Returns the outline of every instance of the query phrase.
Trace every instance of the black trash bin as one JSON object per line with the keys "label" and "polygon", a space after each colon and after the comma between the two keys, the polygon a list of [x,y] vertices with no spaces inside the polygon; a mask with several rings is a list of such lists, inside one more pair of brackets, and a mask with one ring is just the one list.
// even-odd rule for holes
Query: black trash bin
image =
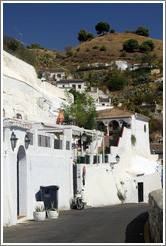
{"label": "black trash bin", "polygon": [[59,209],[58,208],[58,193],[59,187],[54,185],[50,186],[40,186],[41,195],[41,199],[44,203],[45,208],[51,208],[51,203],[53,203],[55,208]]}

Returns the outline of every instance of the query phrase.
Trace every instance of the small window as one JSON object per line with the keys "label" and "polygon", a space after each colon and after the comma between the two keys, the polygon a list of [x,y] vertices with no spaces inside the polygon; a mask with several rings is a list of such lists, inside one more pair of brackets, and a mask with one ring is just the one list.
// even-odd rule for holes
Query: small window
{"label": "small window", "polygon": [[70,141],[66,141],[66,150],[70,150]]}
{"label": "small window", "polygon": [[146,132],[146,125],[144,125],[144,132]]}
{"label": "small window", "polygon": [[81,89],[81,85],[78,85],[78,88]]}
{"label": "small window", "polygon": [[18,113],[16,115],[17,120],[18,119],[22,119],[22,115]]}
{"label": "small window", "polygon": [[72,84],[72,89],[76,89],[76,85]]}
{"label": "small window", "polygon": [[63,85],[63,89],[65,86],[66,85]]}

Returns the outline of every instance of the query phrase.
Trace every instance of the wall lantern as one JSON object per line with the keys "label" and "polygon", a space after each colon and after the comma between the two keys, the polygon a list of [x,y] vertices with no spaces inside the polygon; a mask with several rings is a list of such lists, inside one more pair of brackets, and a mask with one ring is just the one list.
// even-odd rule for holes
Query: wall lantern
{"label": "wall lantern", "polygon": [[87,136],[85,132],[84,132],[81,137],[81,142],[87,142]]}
{"label": "wall lantern", "polygon": [[116,158],[116,162],[119,163],[120,159],[119,155],[117,154],[115,158]]}
{"label": "wall lantern", "polygon": [[119,155],[117,154],[115,158],[116,160],[116,162],[110,162],[110,166],[112,166],[119,163],[120,159]]}
{"label": "wall lantern", "polygon": [[13,152],[16,146],[17,141],[18,139],[14,133],[15,132],[12,132],[10,140],[11,141],[11,145]]}
{"label": "wall lantern", "polygon": [[28,149],[30,142],[30,140],[28,136],[28,133],[26,133],[25,138],[25,148]]}

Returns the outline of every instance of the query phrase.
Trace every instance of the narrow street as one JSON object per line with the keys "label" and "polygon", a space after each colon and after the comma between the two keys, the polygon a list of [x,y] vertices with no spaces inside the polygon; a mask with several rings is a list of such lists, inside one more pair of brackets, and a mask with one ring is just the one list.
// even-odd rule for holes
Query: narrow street
{"label": "narrow street", "polygon": [[148,210],[148,204],[144,203],[137,204],[123,204],[104,207],[92,208],[81,210],[60,211],[59,218],[57,219],[47,219],[43,222],[37,222],[32,220],[6,228],[4,228],[3,243],[144,243],[144,225],[148,218],[147,208]]}

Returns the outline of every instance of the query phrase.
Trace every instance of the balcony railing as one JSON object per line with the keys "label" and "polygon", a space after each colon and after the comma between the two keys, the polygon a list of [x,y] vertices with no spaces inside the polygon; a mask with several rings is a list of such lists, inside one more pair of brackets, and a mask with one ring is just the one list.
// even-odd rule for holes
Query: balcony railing
{"label": "balcony railing", "polygon": [[[105,155],[103,159],[103,155],[94,155],[93,158],[93,164],[106,163],[108,163],[108,155]],[[78,156],[77,159],[77,164],[90,164],[90,155],[87,155],[83,156]]]}

